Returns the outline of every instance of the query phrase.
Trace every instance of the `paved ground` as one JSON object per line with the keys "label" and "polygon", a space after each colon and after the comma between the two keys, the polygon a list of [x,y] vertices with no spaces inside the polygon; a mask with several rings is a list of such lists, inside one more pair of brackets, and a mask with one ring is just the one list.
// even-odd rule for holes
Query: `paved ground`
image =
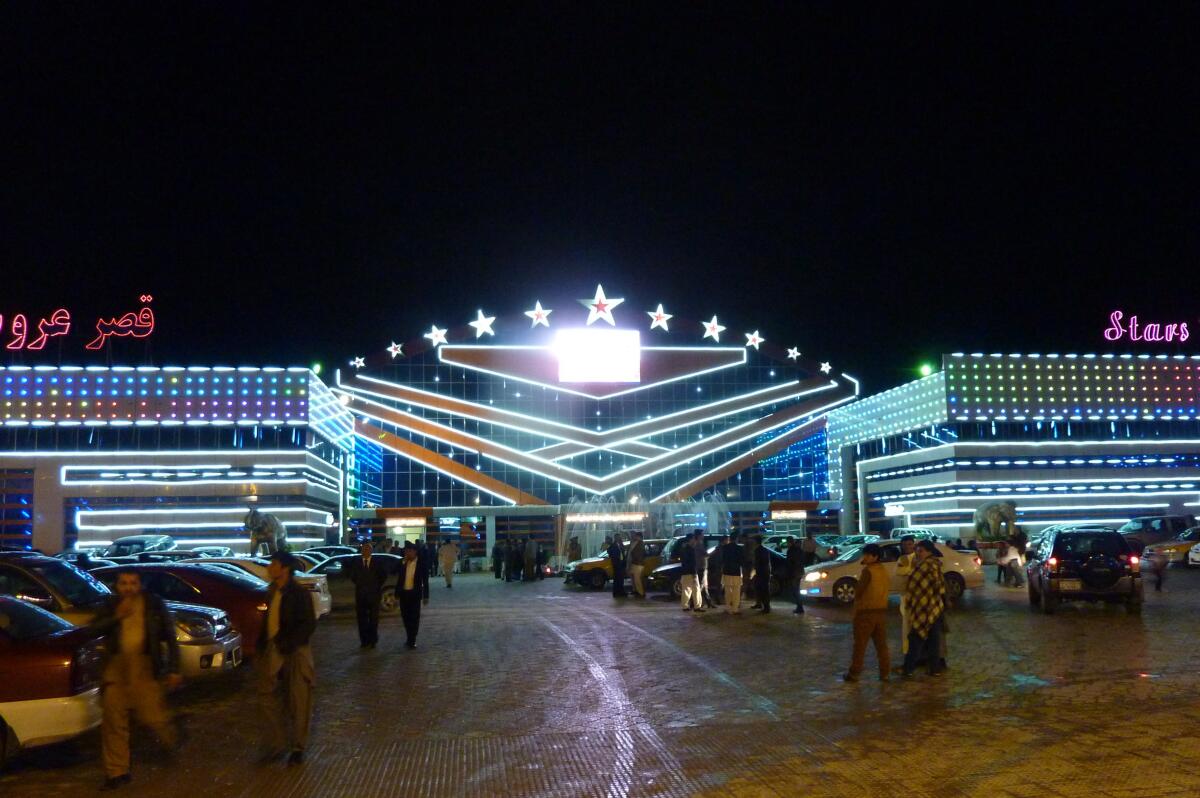
{"label": "paved ground", "polygon": [[[950,671],[944,678],[847,685],[840,680],[849,652],[847,611],[819,604],[798,618],[781,602],[772,616],[687,615],[661,597],[640,602],[564,587],[558,579],[529,585],[500,583],[483,574],[459,578],[453,591],[435,585],[417,651],[404,651],[399,618],[385,618],[379,650],[360,654],[352,615],[338,614],[322,622],[315,640],[320,683],[310,759],[301,767],[255,765],[256,739],[247,672],[214,682],[191,685],[173,699],[190,738],[173,765],[161,762],[145,734],[135,746],[135,783],[118,794],[160,797],[185,790],[231,796],[892,796],[1089,796],[1196,796],[1200,788],[1194,741],[1200,718],[1195,633],[1200,602],[1200,572],[1172,572],[1167,594],[1149,596],[1141,618],[1114,606],[1066,606],[1049,618],[1029,612],[1024,593],[990,585],[970,596],[951,616]],[[90,794],[101,781],[96,733],[74,743],[30,752],[0,778],[0,795],[8,797]]]}

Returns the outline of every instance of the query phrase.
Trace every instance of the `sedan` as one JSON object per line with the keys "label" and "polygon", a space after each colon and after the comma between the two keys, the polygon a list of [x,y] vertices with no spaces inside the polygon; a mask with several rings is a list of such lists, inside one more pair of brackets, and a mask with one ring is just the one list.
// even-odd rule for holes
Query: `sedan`
{"label": "sedan", "polygon": [[[832,598],[842,604],[852,604],[856,594],[858,578],[861,572],[862,547],[858,546],[844,552],[835,560],[806,567],[801,594],[811,598]],[[982,587],[984,580],[981,558],[972,550],[963,552],[951,548],[943,543],[935,543],[942,560],[947,597],[951,601],[957,601],[966,590]],[[904,578],[897,573],[897,562],[901,552],[901,541],[878,541],[881,552],[880,561],[890,578],[890,594],[899,594],[904,588]]]}
{"label": "sedan", "polygon": [[98,641],[90,631],[76,627],[46,611],[14,598],[0,595],[0,767],[20,749],[45,745],[76,737],[99,725],[101,718],[99,679],[100,657]]}
{"label": "sedan", "polygon": [[1146,558],[1164,556],[1168,563],[1176,563],[1188,566],[1196,562],[1200,562],[1200,551],[1195,561],[1190,557],[1193,549],[1200,541],[1200,527],[1192,527],[1182,533],[1174,539],[1145,547],[1142,556]]}
{"label": "sedan", "polygon": [[[308,591],[312,599],[315,617],[320,618],[329,614],[332,608],[332,603],[329,591],[327,577],[322,574],[297,573],[294,576],[296,582]],[[228,565],[267,582],[271,581],[268,572],[269,560],[264,558],[241,557],[217,558],[202,558],[184,561],[207,566],[214,565]]]}
{"label": "sedan", "polygon": [[297,553],[314,552],[330,557],[345,554],[357,554],[360,550],[354,547],[341,545],[326,545],[328,546],[313,547]]}

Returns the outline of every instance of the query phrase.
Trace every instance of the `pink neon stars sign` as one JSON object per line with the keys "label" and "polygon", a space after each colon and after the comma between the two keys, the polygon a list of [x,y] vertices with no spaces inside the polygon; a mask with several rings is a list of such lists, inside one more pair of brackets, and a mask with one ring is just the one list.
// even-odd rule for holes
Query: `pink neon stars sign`
{"label": "pink neon stars sign", "polygon": [[1158,322],[1141,323],[1137,315],[1131,315],[1126,320],[1124,311],[1114,310],[1110,315],[1109,327],[1104,331],[1104,338],[1112,343],[1127,339],[1132,342],[1157,342],[1182,343],[1187,341],[1190,335],[1187,322],[1162,323]]}

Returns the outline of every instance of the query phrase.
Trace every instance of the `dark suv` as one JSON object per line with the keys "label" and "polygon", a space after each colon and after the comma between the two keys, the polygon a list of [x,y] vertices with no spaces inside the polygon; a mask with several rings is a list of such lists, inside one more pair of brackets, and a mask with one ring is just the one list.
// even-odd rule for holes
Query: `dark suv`
{"label": "dark suv", "polygon": [[1075,600],[1123,602],[1131,614],[1140,612],[1143,600],[1143,586],[1140,571],[1140,560],[1128,541],[1114,529],[1057,529],[1042,540],[1036,550],[1030,551],[1027,566],[1029,600],[1032,607],[1040,607],[1045,614],[1051,614],[1060,602]]}

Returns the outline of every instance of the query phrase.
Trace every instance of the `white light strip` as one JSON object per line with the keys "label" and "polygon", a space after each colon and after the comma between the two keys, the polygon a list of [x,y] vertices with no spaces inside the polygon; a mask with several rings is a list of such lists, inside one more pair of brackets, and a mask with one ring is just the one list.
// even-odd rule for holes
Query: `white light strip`
{"label": "white light strip", "polygon": [[[1102,504],[1094,504],[1082,503],[1078,505],[1038,506],[1034,509],[1039,512],[1059,511],[1113,509],[1158,509],[1170,507],[1169,503]],[[947,508],[943,509],[906,511],[905,514],[912,516],[937,515],[956,512],[974,513],[974,508]],[[995,501],[993,497],[977,497],[982,500]],[[955,501],[958,497],[948,497]],[[1018,508],[1018,512],[1023,512],[1022,508]],[[1062,498],[1060,495],[1052,498]]]}
{"label": "white light strip", "polygon": [[648,517],[646,512],[615,512],[613,513],[583,513],[569,514],[565,516],[565,523],[592,523],[615,522],[638,522]]}
{"label": "white light strip", "polygon": [[[1013,494],[1008,493],[1000,494],[1006,498],[1014,498],[1019,497],[1022,502],[1050,500],[1059,501],[1071,497],[1088,498],[1109,497],[1136,497],[1197,496],[1197,489],[1187,490],[1143,491],[1123,491],[1119,493],[1084,492],[1084,491],[1070,493],[1058,492],[1025,493]],[[907,507],[912,505],[954,501],[965,502],[973,501],[982,502],[990,502],[998,500],[996,493],[966,495],[950,494],[928,498],[907,499],[901,502]],[[868,501],[882,501],[878,496],[869,496]]]}
{"label": "white light strip", "polygon": [[[238,514],[245,515],[251,509],[247,507],[218,507],[198,508],[190,507],[184,508],[162,507],[154,508],[103,510],[96,510],[80,509],[77,513],[77,520],[80,514],[87,514],[91,516],[103,516],[112,515],[119,516],[173,514]],[[279,507],[254,507],[261,513],[271,513],[275,514],[303,512],[323,512],[312,508],[293,506],[281,506]]]}
{"label": "white light strip", "polygon": [[[215,522],[210,523],[202,522],[149,522],[145,523],[119,524],[75,524],[80,531],[128,531],[150,529],[241,529],[245,526],[241,523]],[[325,524],[311,521],[280,521],[284,527],[326,526]]]}
{"label": "white light strip", "polygon": [[[196,456],[229,458],[241,456],[252,457],[297,455],[303,452],[299,449],[285,450],[260,450],[256,449],[236,450],[226,449],[222,450],[164,450],[154,452],[154,456],[167,457],[171,456],[186,457]],[[110,451],[66,451],[62,452],[48,451],[0,451],[0,458],[18,457],[22,458],[39,457],[50,458],[73,457],[90,458],[133,457],[144,458],[149,455],[144,451],[130,451],[126,452]],[[153,467],[167,467],[157,465]]]}
{"label": "white light strip", "polygon": [[[190,538],[176,539],[176,543],[180,545],[202,546],[207,545],[225,545],[229,546],[250,543],[249,537],[243,538]],[[311,537],[296,537],[289,535],[287,539],[288,543],[300,543],[325,542],[325,538]],[[89,542],[86,544],[80,543],[76,545],[103,545],[108,542],[101,543],[95,542]]]}
{"label": "white light strip", "polygon": [[[1130,520],[1127,518],[1100,518],[1096,519],[1060,519],[1040,521],[1034,520],[1022,520],[1022,525],[1031,526],[1065,524],[1079,525],[1084,524],[1124,524]],[[969,528],[974,529],[974,523],[925,523],[920,525],[923,528]]]}

